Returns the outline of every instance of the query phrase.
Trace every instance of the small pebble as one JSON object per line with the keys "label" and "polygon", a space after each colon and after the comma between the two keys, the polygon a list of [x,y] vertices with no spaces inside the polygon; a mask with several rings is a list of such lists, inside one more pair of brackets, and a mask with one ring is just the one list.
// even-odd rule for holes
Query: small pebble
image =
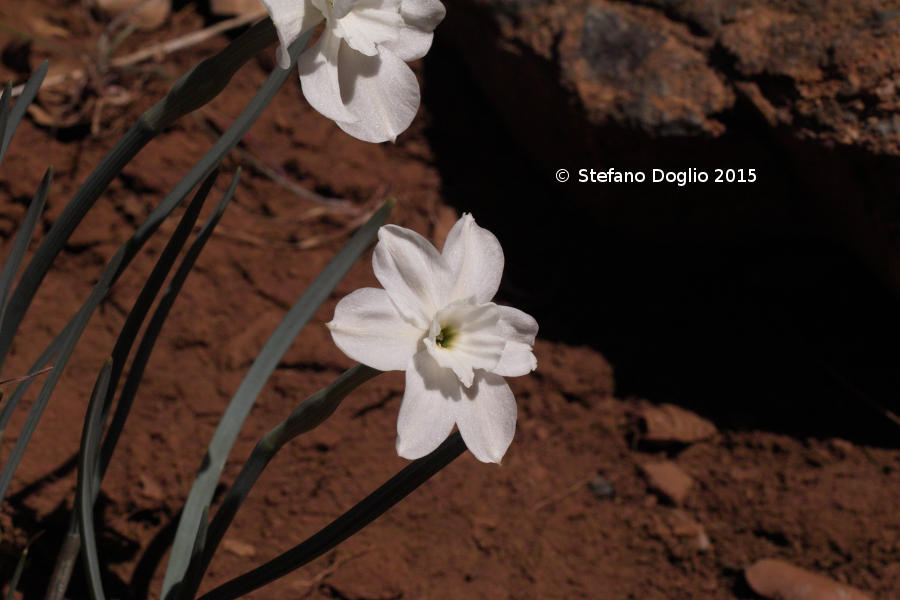
{"label": "small pebble", "polygon": [[827,577],[799,568],[781,560],[763,559],[755,563],[745,571],[745,577],[752,590],[766,598],[782,600],[869,600],[868,596],[859,590],[837,582]]}
{"label": "small pebble", "polygon": [[682,504],[692,485],[693,479],[671,460],[641,464],[640,468],[646,479],[651,489],[676,505]]}
{"label": "small pebble", "polygon": [[605,478],[602,474],[598,474],[589,484],[590,489],[597,499],[604,500],[615,499],[615,488],[614,484]]}

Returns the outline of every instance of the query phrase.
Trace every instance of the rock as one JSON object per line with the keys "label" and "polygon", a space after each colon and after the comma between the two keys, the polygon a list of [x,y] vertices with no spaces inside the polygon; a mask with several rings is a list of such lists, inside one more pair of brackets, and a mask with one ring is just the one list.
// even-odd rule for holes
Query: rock
{"label": "rock", "polygon": [[[745,240],[797,234],[807,227],[812,235],[828,237],[860,256],[900,294],[900,216],[894,196],[900,185],[900,19],[895,0],[857,0],[853,2],[758,0],[642,0],[555,2],[544,0],[459,0],[450,7],[437,35],[454,46],[517,145],[532,156],[543,182],[592,221],[629,240]],[[695,167],[710,171],[728,166],[754,168],[760,178],[753,185],[694,185],[687,196],[650,185],[593,185],[578,183],[577,170],[588,167],[650,172],[655,168],[675,171]],[[566,184],[553,185],[553,173],[564,166],[573,176]]]}
{"label": "rock", "polygon": [[256,548],[249,544],[237,540],[227,539],[222,542],[223,549],[241,558],[249,558],[255,556],[257,552]]}
{"label": "rock", "polygon": [[640,469],[647,481],[651,489],[660,494],[678,506],[684,501],[693,483],[692,477],[683,471],[678,465],[671,461],[660,461],[662,462],[645,463],[640,465]]}
{"label": "rock", "polygon": [[[171,0],[94,0],[93,4],[102,12],[109,16],[113,17],[135,8],[134,12],[127,17],[128,22],[141,30],[148,31],[156,29],[164,23],[171,12]],[[138,3],[142,3],[136,9],[135,7]]]}
{"label": "rock", "polygon": [[664,404],[657,406],[649,404],[644,404],[638,409],[637,416],[642,433],[641,437],[643,441],[658,443],[676,442],[688,444],[706,440],[717,434],[717,430],[714,424],[690,411],[671,404]]}
{"label": "rock", "polygon": [[683,511],[675,508],[667,518],[666,522],[673,536],[685,539],[690,542],[692,549],[700,553],[705,553],[711,550],[712,546],[704,527]]}
{"label": "rock", "polygon": [[140,477],[141,494],[144,496],[153,500],[164,500],[165,495],[159,483],[147,473],[143,473]]}
{"label": "rock", "polygon": [[220,15],[234,15],[265,14],[265,10],[260,0],[211,0],[210,5],[210,9],[213,14]]}
{"label": "rock", "polygon": [[589,487],[596,498],[602,500],[612,499],[615,498],[615,485],[602,474],[597,474],[589,483]]}
{"label": "rock", "polygon": [[746,581],[757,594],[775,600],[869,600],[868,596],[861,591],[828,578],[794,566],[783,561],[772,559],[763,559],[755,563],[745,571]]}

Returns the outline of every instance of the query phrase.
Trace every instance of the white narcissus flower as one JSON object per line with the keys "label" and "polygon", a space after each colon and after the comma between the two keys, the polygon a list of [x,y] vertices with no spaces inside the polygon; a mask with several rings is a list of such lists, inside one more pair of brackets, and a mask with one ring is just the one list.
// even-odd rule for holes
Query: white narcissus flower
{"label": "white narcissus flower", "polygon": [[522,311],[490,302],[498,289],[505,261],[500,244],[493,234],[477,225],[471,215],[465,214],[453,227],[440,254],[433,245],[414,231],[392,225],[381,227],[373,257],[374,274],[385,289],[362,288],[340,300],[333,319],[328,325],[336,345],[349,357],[381,371],[405,370],[406,386],[398,418],[397,452],[408,460],[421,457],[438,448],[456,424],[469,450],[482,462],[500,462],[512,440],[517,418],[516,399],[503,377],[525,375],[537,367],[532,348],[538,329],[537,321]]}
{"label": "white narcissus flower", "polygon": [[445,8],[439,0],[262,0],[276,27],[281,44],[278,53],[279,66],[287,69],[291,62],[286,48],[303,33],[325,21],[325,26],[317,42],[300,55],[298,62],[303,93],[312,107],[335,121],[344,131],[361,140],[372,142],[392,141],[410,125],[421,102],[418,81],[406,62],[423,57],[430,48],[434,29],[445,16]]}

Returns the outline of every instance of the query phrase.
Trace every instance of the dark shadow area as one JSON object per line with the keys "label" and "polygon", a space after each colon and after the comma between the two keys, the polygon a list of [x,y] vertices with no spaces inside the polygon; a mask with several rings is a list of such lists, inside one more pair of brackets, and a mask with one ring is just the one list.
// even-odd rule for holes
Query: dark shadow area
{"label": "dark shadow area", "polygon": [[[77,456],[74,456],[45,476],[26,486],[7,500],[13,511],[13,525],[16,530],[31,533],[33,541],[18,588],[22,593],[23,600],[43,600],[61,547],[68,530],[72,508],[67,501],[63,501],[44,517],[38,518],[36,511],[25,504],[28,498],[43,491],[46,486],[75,471]],[[107,597],[127,600],[134,597],[129,591],[128,585],[110,570],[110,565],[128,562],[133,559],[139,549],[139,543],[105,527],[97,530],[98,553],[103,559],[101,566],[101,575]],[[90,595],[83,565],[79,559],[74,568],[67,591],[66,598],[86,598]],[[110,502],[102,492],[95,506],[95,519],[98,524],[103,523],[105,511]],[[10,568],[4,570],[0,579],[0,587],[8,585],[16,561],[6,557],[4,563],[11,563]]]}
{"label": "dark shadow area", "polygon": [[[762,178],[754,185],[564,184],[553,182],[555,149],[549,149],[539,164],[510,131],[477,86],[457,54],[438,37],[426,61],[423,101],[432,117],[427,132],[444,185],[442,195],[460,211],[470,211],[503,242],[507,265],[499,300],[526,310],[538,318],[543,339],[594,347],[615,367],[617,394],[679,404],[708,417],[723,429],[763,429],[803,437],[842,437],[859,443],[898,447],[900,431],[879,406],[900,413],[900,344],[900,314],[895,297],[828,227],[828,207],[819,212],[818,188],[805,182],[810,169],[828,170],[829,163],[848,165],[841,176],[853,176],[853,165],[866,157],[816,156],[822,150],[787,144],[739,104],[733,114],[721,115],[731,133],[718,139],[682,138],[653,139],[639,132],[610,127],[598,133],[596,156],[609,157],[604,166],[622,169],[756,167]],[[591,167],[590,161],[560,145],[559,167]],[[535,119],[556,119],[553,107]]]}
{"label": "dark shadow area", "polygon": [[147,546],[135,568],[129,587],[135,598],[149,598],[152,579],[154,574],[159,567],[166,553],[172,545],[182,513],[179,511],[160,529]]}
{"label": "dark shadow area", "polygon": [[[143,521],[159,529],[143,550],[129,581],[123,580],[110,570],[110,565],[132,562],[141,550],[139,543],[127,538],[108,527],[103,526],[106,508],[112,504],[102,492],[95,508],[95,522],[98,526],[97,535],[98,553],[101,558],[101,574],[106,597],[124,600],[136,600],[150,597],[150,585],[173,541],[181,515],[180,511],[171,516],[165,509],[139,511],[129,517],[129,521]],[[32,532],[33,538],[26,564],[17,589],[23,594],[23,600],[44,600],[49,581],[68,530],[71,508],[67,502],[63,502],[44,518],[38,519],[34,510],[25,505],[25,500],[33,494],[40,492],[47,484],[74,471],[77,457],[73,457],[51,473],[29,485],[8,500],[14,511],[13,525],[17,531]],[[11,543],[0,547],[0,589],[9,584],[22,549]],[[79,554],[66,593],[66,598],[78,599],[91,597],[84,565]],[[217,502],[226,489],[224,485],[218,485],[213,501]]]}

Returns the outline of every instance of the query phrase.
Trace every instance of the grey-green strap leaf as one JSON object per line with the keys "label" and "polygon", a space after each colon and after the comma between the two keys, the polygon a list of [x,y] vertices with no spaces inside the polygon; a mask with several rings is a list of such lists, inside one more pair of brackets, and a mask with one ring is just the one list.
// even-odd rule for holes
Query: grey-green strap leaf
{"label": "grey-green strap leaf", "polygon": [[297,546],[255,569],[223,584],[201,597],[200,600],[232,600],[259,588],[303,566],[336,546],[376,519],[464,452],[466,447],[459,433],[455,432],[429,455],[413,462],[359,503],[330,524]]}
{"label": "grey-green strap leaf", "polygon": [[[112,400],[129,353],[139,330],[170,270],[193,229],[202,207],[216,179],[217,172],[213,172],[203,183],[188,206],[145,283],[125,321],[111,355],[113,365],[107,392],[101,411],[100,421],[105,424]],[[80,550],[80,545],[71,543],[72,536],[78,537],[78,512],[73,510],[68,533],[59,552],[46,596],[47,600],[61,600],[68,585],[72,566]],[[95,502],[106,470],[131,406],[132,397],[123,394],[116,408],[115,417],[105,438],[94,470],[93,495],[91,502]],[[137,369],[142,370],[139,351],[129,372],[130,379]],[[152,321],[148,331],[153,327]],[[159,313],[159,306],[155,314]]]}
{"label": "grey-green strap leaf", "polygon": [[238,169],[223,197],[202,227],[180,263],[173,276],[146,328],[133,360],[127,377],[120,394],[119,401],[100,453],[98,472],[98,477],[103,478],[128,415],[156,341],[168,316],[170,311],[195,263],[221,218],[237,187],[240,177],[240,169]]}
{"label": "grey-green strap leaf", "polygon": [[1,164],[11,140],[18,126],[25,114],[27,107],[32,103],[45,76],[49,68],[49,61],[44,60],[34,72],[29,79],[15,104],[11,110],[0,141],[0,162]]}
{"label": "grey-green strap leaf", "polygon": [[[221,160],[240,140],[285,82],[291,71],[276,68],[244,110],[215,144],[151,213],[114,257],[96,286],[95,291],[102,285],[107,289],[117,278],[150,236],[171,212],[201,180],[211,173]],[[60,353],[57,363],[34,404],[20,436],[0,476],[0,501],[2,501],[9,484],[52,391],[87,321],[106,292],[104,291],[98,296],[92,295],[67,327],[67,331],[52,342],[53,352],[49,347],[42,356],[43,363],[31,372],[43,367],[56,352]],[[13,336],[53,256],[46,256],[46,263],[29,276],[31,269],[41,251],[39,247],[24,273],[13,295],[0,334],[0,362],[8,349]],[[0,417],[8,419],[8,414],[25,392],[29,380],[18,387]],[[309,40],[311,30],[291,46],[291,54],[295,57]],[[52,227],[44,241],[54,232]],[[0,422],[0,436],[4,423]]]}
{"label": "grey-green strap leaf", "polygon": [[352,391],[381,372],[368,366],[356,365],[343,373],[331,384],[312,395],[294,409],[287,419],[263,436],[257,444],[220,505],[210,526],[202,555],[194,558],[186,576],[183,591],[178,595],[179,600],[189,600],[195,597],[203,576],[207,569],[219,544],[244,500],[272,458],[289,441],[323,423],[337,408],[345,397]]}
{"label": "grey-green strap leaf", "polygon": [[211,503],[212,496],[227,457],[250,410],[271,374],[296,337],[322,303],[374,238],[379,228],[386,220],[393,203],[389,201],[377,211],[347,243],[339,253],[324,269],[286,315],[259,353],[229,404],[210,442],[203,464],[194,481],[183,511],[173,544],[160,598],[170,600],[173,586],[183,579],[189,564],[194,535],[203,507]]}
{"label": "grey-green strap leaf", "polygon": [[[12,90],[11,84],[7,83],[4,87],[2,94],[0,97],[0,145],[5,138],[7,127],[9,124]],[[0,147],[0,163],[2,163],[3,153]]]}
{"label": "grey-green strap leaf", "polygon": [[[8,352],[14,336],[41,282],[74,230],[110,183],[145,145],[179,117],[209,101],[224,88],[236,70],[276,40],[273,24],[267,19],[248,30],[216,55],[203,61],[179,80],[168,95],[138,119],[78,189],[42,241],[25,270],[11,298],[6,321],[0,327],[0,365]],[[188,189],[176,188],[170,196],[186,196],[237,142],[249,126],[232,127],[179,185],[189,183]],[[287,77],[277,68],[252,102],[239,118],[253,122]],[[26,97],[25,92],[13,108],[12,118],[16,117],[20,105],[23,115]],[[26,87],[26,93],[33,80],[40,82],[36,72]],[[172,209],[160,206],[157,211],[167,214]],[[129,263],[132,256],[125,256],[124,265]]]}
{"label": "grey-green strap leaf", "polygon": [[45,205],[53,174],[52,168],[48,168],[31,203],[19,228],[0,276],[0,324],[2,324],[5,316],[8,297],[15,276],[18,271],[41,214]]}
{"label": "grey-green strap leaf", "polygon": [[103,426],[102,419],[102,409],[109,386],[112,364],[112,360],[107,360],[100,372],[94,388],[88,408],[82,433],[78,465],[76,504],[84,563],[92,600],[101,600],[105,599],[100,571],[93,517],[94,479],[93,471],[96,464],[96,457],[101,439]]}

